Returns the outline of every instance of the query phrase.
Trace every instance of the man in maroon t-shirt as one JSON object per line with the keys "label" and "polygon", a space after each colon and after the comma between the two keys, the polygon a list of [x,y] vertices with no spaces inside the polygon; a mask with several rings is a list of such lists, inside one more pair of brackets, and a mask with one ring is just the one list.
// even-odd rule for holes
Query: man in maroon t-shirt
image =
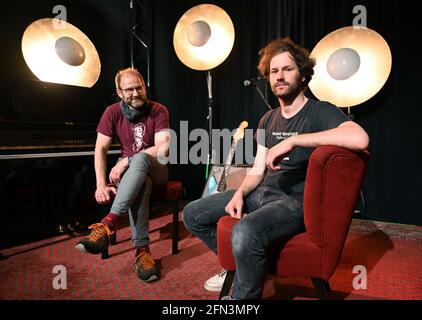
{"label": "man in maroon t-shirt", "polygon": [[[149,249],[149,199],[153,184],[163,184],[167,182],[168,176],[167,166],[159,161],[160,157],[165,158],[168,150],[170,138],[169,129],[169,116],[166,107],[156,102],[147,99],[145,83],[141,75],[136,69],[128,68],[118,72],[115,79],[116,89],[121,101],[108,107],[102,116],[97,129],[98,133],[95,150],[95,167],[97,187],[95,197],[98,203],[103,204],[109,203],[114,198],[109,214],[100,222],[88,227],[92,230],[89,236],[79,241],[76,247],[80,251],[95,254],[102,253],[104,259],[108,254],[108,248],[115,235],[116,224],[125,212],[129,212],[133,244],[136,248],[134,267],[137,277],[141,280],[147,282],[159,279],[159,273]],[[116,164],[110,171],[108,184],[106,172],[106,157],[114,136],[118,138],[122,147],[121,154]]]}

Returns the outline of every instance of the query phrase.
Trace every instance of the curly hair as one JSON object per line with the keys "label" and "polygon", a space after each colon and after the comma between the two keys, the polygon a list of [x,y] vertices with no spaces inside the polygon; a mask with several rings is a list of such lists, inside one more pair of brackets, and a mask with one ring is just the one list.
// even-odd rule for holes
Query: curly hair
{"label": "curly hair", "polygon": [[288,52],[295,62],[298,68],[300,73],[305,79],[302,85],[305,87],[307,87],[314,73],[315,59],[310,57],[309,51],[301,47],[293,42],[289,37],[274,40],[267,44],[267,46],[260,50],[259,54],[260,56],[260,60],[258,66],[258,70],[267,80],[270,72],[270,62],[273,57],[279,54],[284,52]]}

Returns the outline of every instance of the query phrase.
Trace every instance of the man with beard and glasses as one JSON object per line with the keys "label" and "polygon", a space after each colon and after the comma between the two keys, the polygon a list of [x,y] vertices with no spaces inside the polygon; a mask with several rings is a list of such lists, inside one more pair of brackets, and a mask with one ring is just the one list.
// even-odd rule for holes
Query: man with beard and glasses
{"label": "man with beard and glasses", "polygon": [[[248,173],[239,188],[210,196],[190,203],[183,210],[183,220],[188,230],[198,237],[213,251],[217,252],[216,232],[217,222],[222,216],[227,215],[239,220],[233,230],[231,241],[236,267],[232,296],[226,299],[261,299],[264,285],[269,266],[268,250],[274,243],[281,244],[296,234],[304,231],[303,198],[305,178],[310,154],[319,145],[335,145],[354,150],[362,150],[368,148],[369,138],[366,132],[357,124],[352,121],[339,109],[330,103],[317,101],[306,97],[304,93],[314,72],[315,61],[305,49],[295,44],[288,38],[271,41],[261,52],[258,70],[269,82],[273,93],[277,98],[280,106],[268,112],[261,118],[255,138],[258,144],[256,157],[253,167]],[[205,289],[212,291],[220,291],[226,275],[225,269],[205,282]]]}
{"label": "man with beard and glasses", "polygon": [[[159,279],[159,273],[149,249],[149,199],[153,185],[166,184],[168,177],[168,166],[159,162],[160,158],[165,159],[168,149],[170,140],[168,111],[166,107],[154,101],[148,100],[144,80],[140,73],[133,67],[118,71],[115,80],[116,90],[121,101],[107,107],[100,120],[97,130],[97,138],[94,157],[97,188],[95,192],[96,201],[100,204],[110,203],[114,197],[109,214],[103,218],[101,222],[90,226],[91,234],[77,243],[76,248],[81,251],[96,254],[102,253],[103,257],[108,255],[108,248],[115,234],[116,224],[127,211],[129,216],[133,245],[136,249],[133,266],[137,276],[142,281],[149,282]],[[106,157],[114,136],[117,136],[122,148],[120,157],[107,178]]]}

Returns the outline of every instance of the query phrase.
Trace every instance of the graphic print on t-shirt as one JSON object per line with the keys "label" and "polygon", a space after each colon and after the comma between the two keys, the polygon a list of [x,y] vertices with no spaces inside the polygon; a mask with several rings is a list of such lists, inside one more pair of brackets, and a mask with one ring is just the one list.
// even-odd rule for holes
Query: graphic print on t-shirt
{"label": "graphic print on t-shirt", "polygon": [[277,131],[272,131],[272,136],[273,136],[278,140],[282,140],[282,141],[292,136],[297,135],[298,135],[298,133],[297,131],[293,132]]}
{"label": "graphic print on t-shirt", "polygon": [[134,124],[133,131],[134,141],[135,141],[132,145],[132,149],[135,153],[142,149],[142,148],[144,144],[144,136],[146,132],[146,128],[144,124],[143,123],[139,123],[135,125]]}
{"label": "graphic print on t-shirt", "polygon": [[[293,132],[279,131],[272,131],[271,134],[276,140],[278,140],[280,141],[276,143],[278,143],[292,136],[298,135],[300,133],[297,131]],[[289,161],[291,157],[287,156],[281,159],[284,161]]]}

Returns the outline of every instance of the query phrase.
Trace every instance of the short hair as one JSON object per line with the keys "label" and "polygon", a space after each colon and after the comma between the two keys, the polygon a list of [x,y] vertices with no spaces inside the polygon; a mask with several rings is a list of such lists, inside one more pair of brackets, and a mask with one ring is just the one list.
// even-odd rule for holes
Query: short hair
{"label": "short hair", "polygon": [[115,78],[115,83],[116,89],[121,89],[120,87],[120,83],[121,79],[125,74],[130,73],[134,74],[135,76],[139,77],[143,85],[145,86],[145,82],[140,72],[135,68],[124,68],[126,69],[122,69],[117,72]]}
{"label": "short hair", "polygon": [[267,44],[264,48],[260,50],[260,59],[258,69],[262,76],[268,79],[270,71],[270,62],[273,57],[279,54],[284,52],[288,52],[294,61],[298,68],[300,73],[305,79],[303,83],[302,82],[303,87],[307,87],[314,73],[314,67],[316,62],[314,58],[310,57],[309,51],[302,47],[294,43],[288,36],[284,38],[274,40]]}

